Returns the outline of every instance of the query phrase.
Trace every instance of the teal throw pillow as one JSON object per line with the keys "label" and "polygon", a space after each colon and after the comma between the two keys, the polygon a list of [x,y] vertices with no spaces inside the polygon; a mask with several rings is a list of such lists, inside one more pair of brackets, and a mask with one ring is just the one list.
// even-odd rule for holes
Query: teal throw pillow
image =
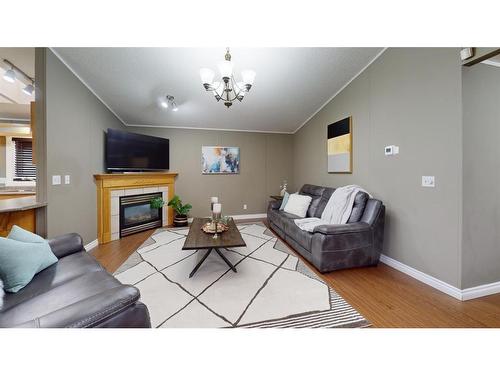
{"label": "teal throw pillow", "polygon": [[7,238],[14,240],[23,242],[38,243],[45,243],[46,241],[44,238],[20,227],[14,224]]}
{"label": "teal throw pillow", "polygon": [[[48,267],[57,262],[57,258],[53,253],[47,241],[40,237],[29,232],[32,236],[22,232],[28,232],[19,228],[10,233],[8,238],[0,237],[0,278],[3,282],[5,291],[14,293],[25,287],[33,278],[36,274]],[[18,241],[9,237],[23,238],[31,241]],[[41,239],[44,242],[37,242]]]}
{"label": "teal throw pillow", "polygon": [[285,207],[288,201],[289,197],[289,193],[288,192],[284,192],[286,193],[284,194],[282,202],[280,207],[279,210],[284,210]]}

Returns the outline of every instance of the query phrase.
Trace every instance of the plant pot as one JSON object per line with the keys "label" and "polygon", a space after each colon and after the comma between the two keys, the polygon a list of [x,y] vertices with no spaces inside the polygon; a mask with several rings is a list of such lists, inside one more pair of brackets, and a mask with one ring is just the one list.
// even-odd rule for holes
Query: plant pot
{"label": "plant pot", "polygon": [[188,224],[188,219],[187,215],[181,215],[175,214],[174,217],[173,225],[177,227],[187,226]]}

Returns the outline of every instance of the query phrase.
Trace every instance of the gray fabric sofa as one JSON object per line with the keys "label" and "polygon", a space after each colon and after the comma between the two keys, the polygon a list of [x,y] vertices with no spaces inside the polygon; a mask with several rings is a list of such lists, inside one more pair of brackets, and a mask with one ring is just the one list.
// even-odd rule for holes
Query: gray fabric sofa
{"label": "gray fabric sofa", "polygon": [[[368,194],[359,192],[355,198],[354,205],[348,223],[341,225],[323,225],[316,227],[314,233],[301,230],[294,222],[297,216],[278,210],[282,202],[274,201],[269,203],[267,214],[268,222],[271,229],[318,269],[322,273],[341,269],[374,265],[378,263],[383,244],[385,212],[385,207],[380,200],[369,198]],[[311,196],[312,200],[307,213],[307,217],[320,217],[330,197],[335,189],[333,188],[306,184],[300,189],[299,194]]]}

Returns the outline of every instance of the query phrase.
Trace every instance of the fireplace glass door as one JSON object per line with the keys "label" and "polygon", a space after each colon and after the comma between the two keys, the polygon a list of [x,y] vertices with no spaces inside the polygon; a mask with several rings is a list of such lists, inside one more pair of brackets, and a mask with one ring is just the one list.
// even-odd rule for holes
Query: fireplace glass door
{"label": "fireplace glass door", "polygon": [[159,227],[161,227],[162,221],[162,209],[154,208],[150,206],[151,199],[158,197],[162,197],[162,193],[154,193],[150,194],[145,194],[120,197],[120,235],[121,237],[149,229]]}

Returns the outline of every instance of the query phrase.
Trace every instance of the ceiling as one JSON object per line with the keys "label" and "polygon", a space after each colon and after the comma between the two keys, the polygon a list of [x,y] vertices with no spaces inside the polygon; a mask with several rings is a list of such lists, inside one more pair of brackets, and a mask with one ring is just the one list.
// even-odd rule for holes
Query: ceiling
{"label": "ceiling", "polygon": [[[22,91],[26,83],[17,80],[12,84],[0,78],[0,119],[21,119],[28,120],[30,116],[30,103],[35,97],[26,95]],[[0,77],[11,67],[2,63],[5,58],[22,70],[31,77],[34,78],[35,66],[35,48],[0,48]]]}
{"label": "ceiling", "polygon": [[[52,48],[61,60],[127,125],[221,129],[292,133],[306,121],[336,93],[369,64],[381,52],[382,48],[232,48],[231,52],[234,65],[235,78],[239,81],[239,71],[250,68],[256,72],[255,84],[241,103],[235,103],[229,110],[221,102],[217,103],[211,93],[205,92],[199,77],[199,68],[207,67],[217,71],[217,63],[224,59],[225,48]],[[167,94],[173,95],[179,107],[177,112],[161,109],[157,104],[158,97]]]}

